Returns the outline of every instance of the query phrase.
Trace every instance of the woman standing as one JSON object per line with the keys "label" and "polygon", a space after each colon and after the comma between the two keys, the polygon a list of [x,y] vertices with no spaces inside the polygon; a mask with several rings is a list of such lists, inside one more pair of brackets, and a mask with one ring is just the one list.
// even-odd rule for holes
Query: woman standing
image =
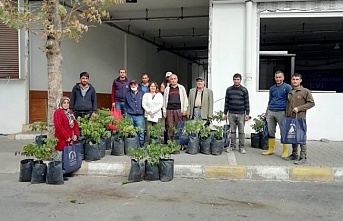
{"label": "woman standing", "polygon": [[147,125],[146,123],[147,134],[148,140],[150,137],[148,127],[157,123],[161,123],[162,113],[161,109],[163,105],[163,97],[161,93],[160,93],[158,89],[158,85],[155,81],[151,81],[153,82],[150,82],[149,87],[146,93],[144,94],[142,102],[142,106],[145,111],[145,115],[144,113],[145,118],[147,118]]}
{"label": "woman standing", "polygon": [[54,115],[55,137],[59,140],[55,148],[56,149],[56,153],[54,159],[56,161],[62,161],[62,152],[64,148],[64,147],[69,146],[71,142],[73,142],[77,141],[77,137],[79,136],[79,128],[76,120],[73,114],[69,108],[70,100],[68,97],[62,97],[60,101],[59,107],[54,113]]}

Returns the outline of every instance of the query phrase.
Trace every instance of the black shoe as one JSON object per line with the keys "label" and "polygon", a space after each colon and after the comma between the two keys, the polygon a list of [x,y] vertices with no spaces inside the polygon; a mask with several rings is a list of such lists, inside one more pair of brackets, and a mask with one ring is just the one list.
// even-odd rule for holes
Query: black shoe
{"label": "black shoe", "polygon": [[70,180],[69,179],[69,177],[65,176],[63,176],[63,180],[66,181]]}
{"label": "black shoe", "polygon": [[294,164],[299,165],[306,164],[307,162],[306,156],[305,158],[301,158],[298,160],[294,162]]}
{"label": "black shoe", "polygon": [[287,161],[294,160],[298,160],[299,158],[297,154],[291,154],[291,155],[285,158],[282,158]]}

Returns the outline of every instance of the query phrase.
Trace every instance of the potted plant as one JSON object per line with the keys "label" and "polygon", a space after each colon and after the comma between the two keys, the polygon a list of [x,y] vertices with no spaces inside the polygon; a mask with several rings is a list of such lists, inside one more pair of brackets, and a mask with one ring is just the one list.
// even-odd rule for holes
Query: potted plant
{"label": "potted plant", "polygon": [[91,118],[88,114],[83,118],[79,118],[78,120],[79,126],[81,130],[81,133],[85,140],[84,149],[84,156],[86,161],[93,161],[101,159],[102,156],[101,151],[104,148],[100,149],[99,146],[100,142],[101,144],[102,139],[104,136],[108,137],[110,136],[110,132],[104,128],[104,126],[100,123]]}
{"label": "potted plant", "polygon": [[210,128],[204,125],[203,125],[200,130],[199,134],[200,142],[200,152],[206,154],[211,154],[211,150],[210,146],[211,140],[211,132]]}
{"label": "potted plant", "polygon": [[221,126],[222,122],[225,121],[224,114],[224,112],[222,111],[217,111],[213,117],[214,121],[217,122],[217,125],[213,127],[216,129],[212,132],[213,136],[213,140],[212,138],[210,145],[211,149],[211,154],[214,155],[221,155],[225,145],[224,132],[223,126]]}
{"label": "potted plant", "polygon": [[159,169],[160,180],[163,182],[167,182],[172,180],[174,176],[174,161],[175,160],[171,159],[171,154],[175,152],[176,151],[180,150],[181,146],[176,143],[174,142],[176,141],[168,140],[167,145],[167,146],[162,147],[160,153],[160,171]]}
{"label": "potted plant", "polygon": [[251,124],[251,126],[254,131],[254,133],[251,133],[251,147],[256,148],[261,148],[261,140],[263,128],[263,122],[265,117],[264,114],[260,114],[262,115],[258,115],[255,119],[254,117],[253,122],[255,123]]}
{"label": "potted plant", "polygon": [[125,154],[124,141],[123,136],[124,132],[124,128],[130,125],[131,125],[131,121],[129,118],[125,117],[124,117],[120,119],[114,119],[113,124],[116,129],[113,134],[113,140],[112,144],[111,155],[120,156],[124,155]]}
{"label": "potted plant", "polygon": [[35,123],[29,125],[30,130],[33,131],[39,131],[40,135],[39,135],[35,137],[35,141],[38,145],[42,145],[44,141],[42,140],[48,137],[46,136],[48,135],[43,135],[43,131],[46,131],[47,129],[47,122],[41,121],[37,122],[33,122]]}
{"label": "potted plant", "polygon": [[[113,117],[109,109],[104,108],[100,108],[102,109],[97,110],[96,114],[94,115],[93,120],[97,122],[102,125],[105,129],[105,130],[109,132],[110,135],[111,135],[111,131],[109,127],[109,126],[113,121]],[[111,136],[109,136],[105,136],[109,134],[105,134],[102,138],[102,140],[105,142],[100,142],[105,145],[105,150],[111,148]],[[103,146],[101,146],[102,154],[103,156],[105,152],[103,149]]]}
{"label": "potted plant", "polygon": [[187,121],[185,124],[185,129],[186,135],[187,133],[189,137],[189,141],[187,147],[187,153],[192,154],[197,154],[199,150],[199,133],[203,125],[202,121]]}
{"label": "potted plant", "polygon": [[160,123],[156,123],[153,125],[149,125],[148,128],[148,133],[150,142],[148,143],[156,143],[160,144],[160,142],[161,144],[160,139],[163,129],[162,131],[162,125]]}
{"label": "potted plant", "polygon": [[[20,154],[30,158],[31,157],[37,160],[30,159],[22,160],[20,163],[20,170],[19,181],[24,182],[31,181],[32,184],[42,183],[46,183],[47,165],[43,160],[52,160],[53,155],[55,151],[55,147],[57,143],[57,138],[44,138],[41,146],[36,143],[37,142],[27,144],[22,147],[21,151],[20,151],[15,154]],[[31,177],[29,176],[31,171]]]}
{"label": "potted plant", "polygon": [[145,147],[147,155],[147,159],[145,165],[145,175],[144,179],[150,181],[159,180],[159,169],[161,150],[161,144],[157,143],[151,143]]}
{"label": "potted plant", "polygon": [[145,168],[145,161],[147,157],[147,154],[145,149],[143,148],[135,149],[131,147],[130,146],[128,155],[131,159],[131,166],[128,179],[131,182],[138,182],[142,180],[144,176]]}
{"label": "potted plant", "polygon": [[215,128],[216,130],[212,132],[213,136],[213,138],[210,144],[211,152],[212,155],[221,155],[224,147],[224,138],[223,127],[221,126],[215,126]]}

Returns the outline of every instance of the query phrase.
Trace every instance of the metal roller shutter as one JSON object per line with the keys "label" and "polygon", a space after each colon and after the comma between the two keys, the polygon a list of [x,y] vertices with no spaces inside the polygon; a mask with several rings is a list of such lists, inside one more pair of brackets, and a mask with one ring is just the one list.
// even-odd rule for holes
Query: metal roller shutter
{"label": "metal roller shutter", "polygon": [[18,79],[19,77],[19,65],[18,44],[18,31],[14,29],[9,28],[5,25],[1,23],[0,24],[0,78],[14,79]]}

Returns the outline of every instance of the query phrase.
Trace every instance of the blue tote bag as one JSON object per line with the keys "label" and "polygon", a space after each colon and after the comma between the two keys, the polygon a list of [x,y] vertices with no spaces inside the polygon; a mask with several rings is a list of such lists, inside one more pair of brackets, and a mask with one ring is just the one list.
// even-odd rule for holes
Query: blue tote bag
{"label": "blue tote bag", "polygon": [[284,118],[283,121],[283,127],[281,131],[281,143],[286,144],[306,144],[306,135],[307,129],[306,120],[303,118]]}
{"label": "blue tote bag", "polygon": [[81,144],[79,143],[75,143],[77,144],[72,144],[69,146],[64,147],[62,155],[62,165],[63,173],[65,174],[77,171],[81,166],[82,162],[81,149]]}
{"label": "blue tote bag", "polygon": [[175,135],[175,137],[179,138],[180,142],[180,145],[188,145],[189,139],[189,135],[185,133],[185,121],[179,121],[176,126],[176,128],[178,131]]}

